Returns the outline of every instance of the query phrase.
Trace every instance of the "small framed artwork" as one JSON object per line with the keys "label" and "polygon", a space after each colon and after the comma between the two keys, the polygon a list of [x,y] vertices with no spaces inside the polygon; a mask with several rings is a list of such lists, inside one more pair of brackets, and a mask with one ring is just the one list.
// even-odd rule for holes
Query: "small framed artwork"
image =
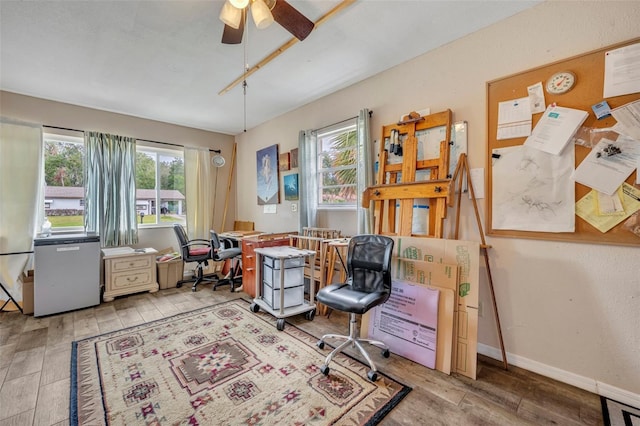
{"label": "small framed artwork", "polygon": [[276,204],[280,202],[278,162],[278,144],[256,151],[257,167],[257,199],[258,205]]}
{"label": "small framed artwork", "polygon": [[290,165],[291,169],[298,168],[298,148],[295,148],[290,151]]}
{"label": "small framed artwork", "polygon": [[285,196],[285,200],[295,201],[299,199],[298,180],[298,174],[297,173],[284,176],[283,181]]}
{"label": "small framed artwork", "polygon": [[290,170],[290,154],[288,151],[287,153],[283,153],[279,155],[279,170],[282,171],[286,171]]}

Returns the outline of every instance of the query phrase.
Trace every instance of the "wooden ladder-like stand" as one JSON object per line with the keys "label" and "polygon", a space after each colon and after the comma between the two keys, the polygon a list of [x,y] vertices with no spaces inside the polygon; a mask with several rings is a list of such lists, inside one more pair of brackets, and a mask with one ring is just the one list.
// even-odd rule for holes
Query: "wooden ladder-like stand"
{"label": "wooden ladder-like stand", "polygon": [[[376,185],[368,187],[363,193],[362,208],[369,208],[372,201],[374,205],[374,232],[378,234],[440,238],[444,238],[444,221],[447,216],[448,207],[455,208],[455,221],[453,238],[458,240],[461,204],[461,197],[464,181],[469,189],[481,240],[481,247],[484,257],[504,368],[508,370],[508,365],[503,340],[487,250],[491,247],[486,243],[473,187],[471,182],[466,154],[461,154],[453,176],[448,175],[449,166],[452,114],[450,109],[442,112],[389,125],[383,126],[380,144],[377,180]],[[418,159],[418,147],[417,132],[431,130],[439,127],[444,127],[445,139],[439,142],[439,157],[430,159]],[[417,198],[427,198],[429,203],[428,230],[427,234],[413,234],[414,200]],[[402,149],[402,163],[388,164],[389,147],[394,141],[394,132],[399,132]],[[416,181],[416,171],[429,170],[429,180]],[[386,233],[383,221],[386,216]],[[399,214],[398,227],[395,222]]]}

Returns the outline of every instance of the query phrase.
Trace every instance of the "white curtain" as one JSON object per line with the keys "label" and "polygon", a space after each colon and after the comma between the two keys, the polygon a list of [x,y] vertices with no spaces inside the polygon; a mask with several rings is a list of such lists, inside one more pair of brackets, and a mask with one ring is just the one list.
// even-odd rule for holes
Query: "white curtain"
{"label": "white curtain", "polygon": [[[40,230],[42,222],[39,213],[43,209],[44,203],[42,187],[43,166],[42,143],[42,125],[15,122],[4,118],[0,118],[0,254],[32,251],[34,237]],[[31,256],[27,254],[14,255],[0,256],[0,280],[16,301],[22,299],[21,289],[16,286],[17,279]],[[1,293],[0,298],[5,298]]]}
{"label": "white curtain", "polygon": [[359,113],[357,120],[358,156],[357,199],[357,230],[358,234],[368,234],[373,232],[373,213],[372,202],[367,209],[362,207],[362,197],[363,191],[374,183],[374,175],[372,153],[372,143],[370,135],[370,111],[367,109],[362,109]]}
{"label": "white curtain", "polygon": [[209,149],[191,148],[185,148],[185,178],[187,213],[187,230],[189,239],[210,239],[210,230],[213,229],[213,197],[216,189],[212,187],[212,167]]}
{"label": "white curtain", "polygon": [[313,130],[308,130],[299,132],[299,157],[300,176],[299,191],[300,207],[299,220],[300,234],[304,227],[317,227],[317,203],[318,199],[317,188],[317,133]]}

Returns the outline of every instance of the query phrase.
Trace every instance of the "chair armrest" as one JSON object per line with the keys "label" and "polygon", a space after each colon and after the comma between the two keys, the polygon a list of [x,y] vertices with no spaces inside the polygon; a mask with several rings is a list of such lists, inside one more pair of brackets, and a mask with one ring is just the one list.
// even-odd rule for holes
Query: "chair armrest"
{"label": "chair armrest", "polygon": [[188,248],[194,246],[201,246],[212,247],[212,245],[210,241],[202,239],[193,239],[195,240],[191,240],[186,244],[182,246]]}
{"label": "chair armrest", "polygon": [[226,237],[219,237],[221,245],[221,249],[225,249],[237,247],[239,246],[237,240],[235,239],[230,238]]}

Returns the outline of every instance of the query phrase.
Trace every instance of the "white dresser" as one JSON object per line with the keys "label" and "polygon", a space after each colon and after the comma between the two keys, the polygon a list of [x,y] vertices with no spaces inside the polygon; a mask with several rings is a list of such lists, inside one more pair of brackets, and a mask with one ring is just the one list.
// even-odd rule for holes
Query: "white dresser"
{"label": "white dresser", "polygon": [[152,248],[138,249],[135,250],[129,247],[119,247],[102,249],[102,254],[104,265],[104,288],[103,301],[108,302],[113,301],[115,296],[130,294],[139,292],[148,291],[152,293],[158,291],[158,286],[156,272],[156,258],[158,251]]}

